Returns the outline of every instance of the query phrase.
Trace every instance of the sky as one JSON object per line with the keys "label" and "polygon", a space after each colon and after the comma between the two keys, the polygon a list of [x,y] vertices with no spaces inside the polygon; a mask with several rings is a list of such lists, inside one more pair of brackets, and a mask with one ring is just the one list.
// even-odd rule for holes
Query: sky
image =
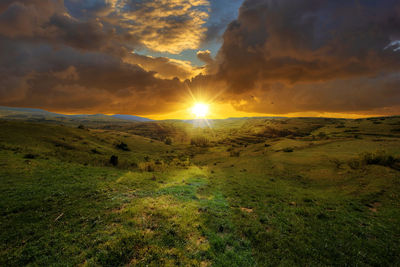
{"label": "sky", "polygon": [[140,0],[0,0],[0,105],[6,106],[38,108],[68,114],[131,114],[157,119],[187,119],[193,117],[189,109],[198,101],[210,104],[210,118],[220,118],[250,116],[323,116],[348,118],[387,115],[400,115],[400,0]]}

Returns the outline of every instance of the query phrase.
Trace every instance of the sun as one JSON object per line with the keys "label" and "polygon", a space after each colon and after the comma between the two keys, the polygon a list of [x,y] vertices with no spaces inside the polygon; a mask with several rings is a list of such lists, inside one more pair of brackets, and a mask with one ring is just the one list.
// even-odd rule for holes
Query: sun
{"label": "sun", "polygon": [[207,115],[209,110],[209,106],[207,104],[201,103],[197,103],[193,106],[192,111],[192,113],[198,118],[205,118]]}

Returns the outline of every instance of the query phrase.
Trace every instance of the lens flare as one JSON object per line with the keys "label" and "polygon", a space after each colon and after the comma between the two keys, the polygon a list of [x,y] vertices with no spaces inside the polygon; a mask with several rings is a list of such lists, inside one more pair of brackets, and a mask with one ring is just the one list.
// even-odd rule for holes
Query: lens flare
{"label": "lens flare", "polygon": [[209,109],[208,105],[203,103],[197,103],[193,106],[192,111],[192,113],[198,118],[205,118],[207,116]]}

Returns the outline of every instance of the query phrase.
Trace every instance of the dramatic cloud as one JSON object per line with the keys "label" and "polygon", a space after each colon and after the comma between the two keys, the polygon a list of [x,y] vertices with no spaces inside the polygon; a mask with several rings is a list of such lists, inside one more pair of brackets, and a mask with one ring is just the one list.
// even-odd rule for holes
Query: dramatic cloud
{"label": "dramatic cloud", "polygon": [[82,1],[72,0],[66,0],[65,5],[72,16],[81,18],[86,21],[95,20],[101,23],[106,28],[111,28],[118,38],[124,38],[127,43],[136,46],[141,46],[154,51],[171,53],[176,54],[186,49],[197,49],[205,35],[206,29],[205,24],[209,16],[209,7],[210,3],[206,0],[156,0],[152,1],[132,0],[101,0],[97,1],[87,0]]}
{"label": "dramatic cloud", "polygon": [[[63,112],[84,112],[158,114],[181,109],[188,91],[202,99],[211,99],[224,104],[229,103],[239,111],[281,114],[296,112],[343,112],[363,114],[395,114],[400,112],[400,2],[396,0],[368,0],[358,1],[336,0],[245,0],[239,11],[239,17],[226,26],[236,15],[235,9],[243,0],[154,0],[2,0],[0,4],[0,105],[38,107]],[[221,47],[215,58],[211,56],[217,52],[217,42],[225,28]],[[204,62],[204,66],[195,66],[198,61]]]}
{"label": "dramatic cloud", "polygon": [[241,8],[239,18],[230,24],[224,35],[224,42],[218,56],[219,64],[218,77],[226,82],[235,106],[243,110],[274,113],[284,113],[296,111],[335,111],[340,112],[365,110],[400,104],[399,94],[400,84],[397,73],[400,69],[400,54],[397,50],[400,37],[400,2],[393,0],[372,1],[286,0],[246,0]]}
{"label": "dramatic cloud", "polygon": [[208,50],[204,50],[206,51],[198,51],[197,53],[197,57],[202,61],[207,64],[209,64],[213,63],[213,58],[212,60],[211,52]]}
{"label": "dramatic cloud", "polygon": [[191,78],[203,72],[203,69],[199,67],[194,67],[190,61],[186,61],[173,59],[164,57],[153,57],[141,55],[134,53],[132,53],[124,57],[124,61],[133,64],[137,64],[145,70],[155,72],[155,76],[160,78],[167,79],[172,79],[176,77],[183,81]]}
{"label": "dramatic cloud", "polygon": [[49,0],[37,1],[31,0],[33,1],[9,1],[0,5],[0,34],[13,38],[18,37],[29,37],[42,36],[46,35],[46,29],[45,24],[48,23],[51,17],[58,12],[62,14],[63,9],[59,2]]}
{"label": "dramatic cloud", "polygon": [[[185,90],[183,84],[177,79],[168,80],[156,78],[154,72],[148,72],[136,65],[125,63],[111,55],[97,52],[81,52],[69,47],[65,47],[55,50],[51,46],[26,44],[20,42],[8,41],[2,42],[0,69],[0,97],[2,105],[39,107],[66,112],[106,112],[110,113],[123,112],[142,114],[153,114],[162,112],[173,111],[180,99],[181,93]],[[21,59],[18,64],[8,64],[16,59],[17,55]]]}
{"label": "dramatic cloud", "polygon": [[156,58],[132,53],[134,49],[143,47],[155,50],[177,52],[187,48],[197,48],[205,30],[202,25],[207,17],[206,8],[209,2],[200,0],[160,1],[130,1],[22,0],[0,2],[0,105],[38,107],[67,112],[94,112],[152,114],[175,111],[183,93],[187,90],[183,81],[197,75],[202,72],[202,68],[193,66],[189,61],[160,57]]}
{"label": "dramatic cloud", "polygon": [[140,40],[141,44],[154,51],[167,52],[175,54],[187,49],[197,49],[207,29],[203,27],[208,17],[207,8],[210,3],[206,0],[176,0],[172,1],[168,0],[143,1],[131,0],[126,0],[118,3],[115,14],[110,19],[119,23],[121,27],[128,29],[130,34],[140,36]]}
{"label": "dramatic cloud", "polygon": [[112,44],[110,43],[123,37],[115,35],[115,30],[109,27],[104,27],[103,23],[98,19],[86,20],[80,20],[71,16],[64,6],[62,1],[46,0],[32,0],[28,1],[12,1],[0,14],[0,35],[15,40],[30,41],[36,43],[44,42],[49,43],[55,46],[64,45],[68,45],[79,49],[90,50],[100,50]]}
{"label": "dramatic cloud", "polygon": [[[322,82],[306,83],[300,83],[290,86],[280,83],[269,83],[246,94],[243,94],[239,97],[231,96],[232,104],[239,110],[264,113],[283,114],[288,113],[309,111],[339,113],[368,113],[368,111],[376,111],[385,107],[389,107],[399,106],[400,100],[400,77],[397,73],[390,75],[379,75],[376,77],[365,78],[365,77],[360,78],[340,79]],[[396,109],[400,111],[399,107]]]}

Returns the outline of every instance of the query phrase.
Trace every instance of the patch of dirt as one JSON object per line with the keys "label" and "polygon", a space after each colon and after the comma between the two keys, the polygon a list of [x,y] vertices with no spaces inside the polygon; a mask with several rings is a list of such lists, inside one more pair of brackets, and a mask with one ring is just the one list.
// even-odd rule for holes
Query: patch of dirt
{"label": "patch of dirt", "polygon": [[375,213],[377,212],[379,207],[381,207],[381,203],[379,202],[374,202],[373,204],[369,205],[368,206],[370,211],[374,212]]}
{"label": "patch of dirt", "polygon": [[250,213],[254,212],[252,211],[254,210],[250,208],[246,208],[242,207],[240,209],[245,212]]}

